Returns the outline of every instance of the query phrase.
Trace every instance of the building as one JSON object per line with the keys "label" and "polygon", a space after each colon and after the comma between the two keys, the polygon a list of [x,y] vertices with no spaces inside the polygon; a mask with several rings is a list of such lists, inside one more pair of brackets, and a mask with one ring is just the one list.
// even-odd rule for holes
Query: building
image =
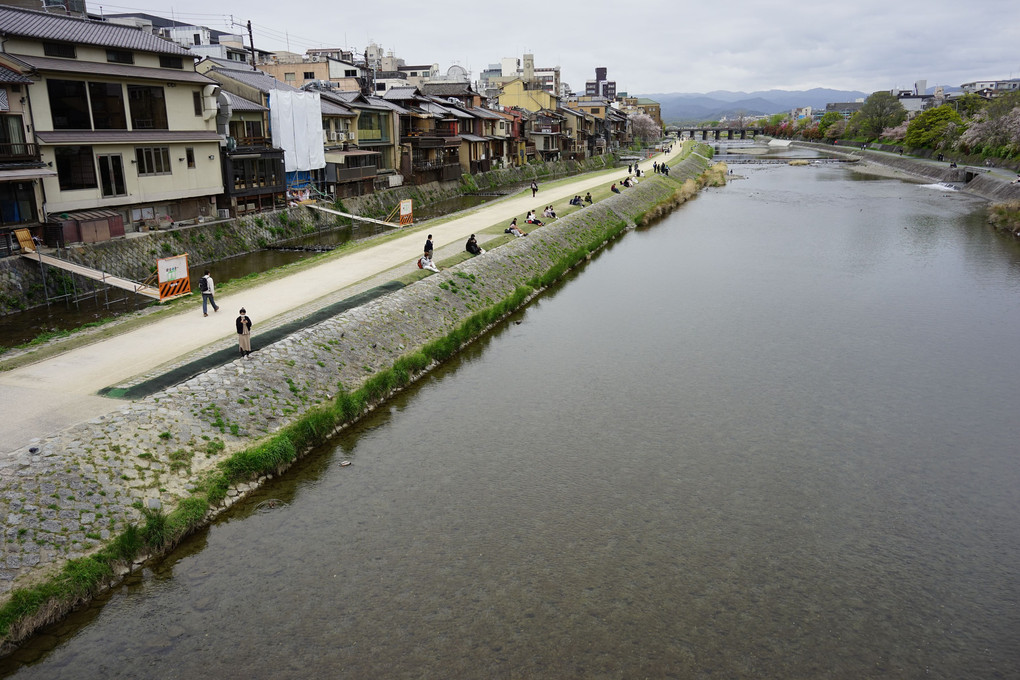
{"label": "building", "polygon": [[616,82],[607,80],[607,67],[596,67],[595,72],[596,78],[593,80],[586,81],[585,95],[591,97],[601,97],[611,101],[615,99],[617,95],[617,89]]}
{"label": "building", "polygon": [[[41,160],[57,171],[55,176],[41,177],[43,194],[42,219],[60,216],[65,240],[99,240],[128,231],[166,222],[205,219],[216,215],[216,196],[223,192],[219,139],[216,129],[218,85],[197,72],[189,50],[145,31],[111,24],[0,6],[0,31],[6,37],[0,65],[32,82],[24,87],[32,134]],[[77,212],[101,210],[106,224],[89,234],[81,233]]]}

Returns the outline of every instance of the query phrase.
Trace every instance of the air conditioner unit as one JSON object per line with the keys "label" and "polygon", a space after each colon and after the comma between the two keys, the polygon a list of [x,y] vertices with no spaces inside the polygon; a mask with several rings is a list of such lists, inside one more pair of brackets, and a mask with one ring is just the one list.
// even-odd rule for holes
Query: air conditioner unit
{"label": "air conditioner unit", "polygon": [[332,130],[328,132],[328,139],[331,141],[336,141],[338,136],[336,132]]}
{"label": "air conditioner unit", "polygon": [[347,138],[347,134],[344,132],[336,132],[336,140],[339,141],[345,141]]}

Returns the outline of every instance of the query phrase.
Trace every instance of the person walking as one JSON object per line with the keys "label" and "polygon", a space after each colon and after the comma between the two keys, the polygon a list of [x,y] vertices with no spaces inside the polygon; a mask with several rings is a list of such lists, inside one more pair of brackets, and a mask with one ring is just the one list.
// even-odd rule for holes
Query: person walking
{"label": "person walking", "polygon": [[425,243],[424,250],[425,255],[430,259],[432,259],[433,251],[434,250],[432,238],[432,234],[428,234],[427,239]]}
{"label": "person walking", "polygon": [[214,298],[214,282],[209,270],[206,270],[203,276],[199,281],[199,289],[202,295],[202,302],[203,316],[208,317],[207,309],[210,303],[216,313],[219,309]]}
{"label": "person walking", "polygon": [[533,193],[533,198],[537,195],[538,187],[537,182],[533,180],[531,184],[531,189]]}
{"label": "person walking", "polygon": [[236,329],[238,336],[240,354],[246,357],[251,354],[251,345],[250,340],[251,336],[250,331],[252,324],[250,317],[248,317],[244,308],[239,309],[239,315],[236,320]]}

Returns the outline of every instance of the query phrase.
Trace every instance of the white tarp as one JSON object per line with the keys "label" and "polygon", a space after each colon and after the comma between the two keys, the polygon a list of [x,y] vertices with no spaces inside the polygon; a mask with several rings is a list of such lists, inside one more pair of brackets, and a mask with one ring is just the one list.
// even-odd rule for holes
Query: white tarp
{"label": "white tarp", "polygon": [[300,92],[273,90],[269,92],[270,118],[273,146],[284,149],[285,171],[290,172],[325,168],[320,96],[318,92]]}

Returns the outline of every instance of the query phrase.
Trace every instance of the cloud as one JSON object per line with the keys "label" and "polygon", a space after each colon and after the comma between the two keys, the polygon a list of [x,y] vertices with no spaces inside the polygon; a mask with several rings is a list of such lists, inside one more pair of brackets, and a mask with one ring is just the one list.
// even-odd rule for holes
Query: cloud
{"label": "cloud", "polygon": [[[539,66],[560,65],[562,79],[578,91],[594,74],[595,66],[606,66],[619,89],[632,93],[665,92],[749,91],[825,87],[870,91],[910,85],[920,77],[933,84],[956,86],[968,80],[1020,76],[1020,22],[1012,21],[1016,4],[1002,0],[982,0],[978,10],[949,0],[858,0],[852,3],[760,2],[753,0],[731,0],[704,6],[661,0],[647,0],[639,4],[602,0],[574,3],[522,0],[501,6],[453,6],[394,0],[383,5],[363,3],[332,5],[302,0],[285,3],[251,0],[232,19],[237,22],[253,21],[256,47],[301,52],[312,46],[352,47],[360,53],[372,40],[410,63],[438,63],[443,71],[455,62],[470,69],[474,78],[490,63],[532,52]],[[231,16],[209,13],[207,1],[183,0],[174,3],[174,15],[181,20],[227,31]],[[106,12],[144,11],[166,17],[165,6],[148,0],[148,8],[103,7]]]}

